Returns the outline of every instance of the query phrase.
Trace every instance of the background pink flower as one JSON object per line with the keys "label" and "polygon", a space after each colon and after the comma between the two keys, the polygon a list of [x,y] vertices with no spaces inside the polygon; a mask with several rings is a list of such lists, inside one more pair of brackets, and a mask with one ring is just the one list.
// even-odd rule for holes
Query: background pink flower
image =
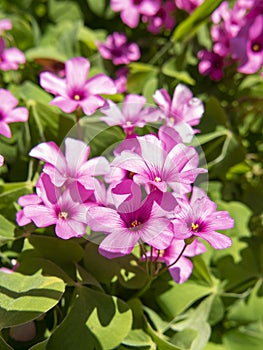
{"label": "background pink flower", "polygon": [[120,12],[120,16],[123,22],[130,27],[133,28],[137,27],[139,23],[140,15],[152,16],[155,15],[160,8],[161,0],[111,0],[110,4],[113,11],[116,12]]}
{"label": "background pink flower", "polygon": [[58,77],[54,74],[47,72],[40,73],[40,84],[45,90],[57,96],[49,103],[55,105],[65,112],[70,113],[81,107],[86,115],[92,115],[98,108],[103,106],[105,102],[104,98],[99,95],[104,94],[115,94],[117,90],[113,80],[104,74],[101,73],[96,75],[89,79],[86,78],[90,69],[90,61],[82,57],[75,57],[65,62],[65,78],[63,79]]}
{"label": "background pink flower", "polygon": [[14,108],[18,105],[18,101],[9,91],[4,89],[0,89],[0,134],[4,135],[6,137],[11,138],[11,130],[8,124],[10,123],[17,122],[24,122],[28,120],[28,110],[24,107],[20,107]]}
{"label": "background pink flower", "polygon": [[140,57],[140,51],[139,46],[135,43],[129,43],[127,36],[123,33],[114,32],[113,34],[108,36],[105,43],[98,43],[98,49],[101,55],[105,59],[113,60],[112,61],[114,65],[128,64],[132,61],[137,61]]}

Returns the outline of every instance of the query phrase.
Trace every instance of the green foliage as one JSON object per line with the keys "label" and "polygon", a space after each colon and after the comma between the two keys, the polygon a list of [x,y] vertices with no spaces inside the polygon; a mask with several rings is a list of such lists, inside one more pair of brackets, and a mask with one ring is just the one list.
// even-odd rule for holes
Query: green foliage
{"label": "green foliage", "polygon": [[0,315],[0,329],[16,325],[22,324],[31,320],[35,319],[50,309],[58,303],[64,291],[64,282],[55,277],[45,277],[38,273],[33,276],[27,276],[17,273],[7,274],[1,271],[0,272],[0,280],[1,284],[0,291],[1,300]]}

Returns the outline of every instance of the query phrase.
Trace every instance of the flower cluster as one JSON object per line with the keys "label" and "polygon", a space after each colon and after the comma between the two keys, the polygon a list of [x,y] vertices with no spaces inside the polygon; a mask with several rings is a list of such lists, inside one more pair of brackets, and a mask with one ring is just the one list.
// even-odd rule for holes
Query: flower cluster
{"label": "flower cluster", "polygon": [[4,20],[0,20],[0,70],[6,71],[11,70],[17,70],[20,64],[22,64],[26,61],[24,53],[17,48],[15,47],[7,48],[5,39],[3,37],[4,32],[12,29],[12,24],[10,20],[8,19],[2,19]]}
{"label": "flower cluster", "polygon": [[200,60],[199,67],[200,74],[208,75],[214,80],[220,80],[223,76],[223,69],[231,64],[236,63],[238,72],[246,74],[251,74],[255,73],[261,69],[263,64],[263,8],[261,0],[245,1],[241,0],[237,0],[232,8],[229,7],[229,3],[225,1],[215,10],[211,17],[212,21],[211,35],[213,42],[213,47],[212,51],[202,50],[197,54]]}
{"label": "flower cluster", "polygon": [[[110,162],[103,156],[89,159],[90,147],[84,141],[66,137],[64,145],[64,153],[53,141],[40,143],[30,151],[29,155],[44,162],[43,170],[36,184],[36,193],[20,197],[19,204],[22,208],[17,214],[17,221],[20,226],[33,222],[37,227],[46,227],[54,225],[56,235],[63,239],[86,236],[88,226],[95,232],[103,232],[103,238],[99,244],[99,253],[109,259],[130,254],[138,243],[143,247],[144,255],[140,258],[154,260],[159,263],[165,263],[175,281],[182,284],[190,275],[193,267],[189,257],[205,252],[205,246],[198,239],[203,239],[216,249],[228,248],[231,244],[231,239],[215,230],[233,228],[233,221],[227,212],[217,211],[215,203],[211,201],[203,190],[193,186],[198,175],[207,171],[199,167],[199,155],[194,147],[184,144],[191,140],[195,132],[191,127],[198,124],[204,110],[202,102],[185,86],[180,83],[175,89],[172,100],[165,89],[158,90],[153,94],[157,106],[147,106],[144,96],[133,94],[127,94],[121,107],[110,100],[105,101],[97,95],[107,86],[108,90],[115,92],[114,83],[108,77],[101,75],[85,80],[90,65],[86,59],[79,57],[65,62],[66,78],[61,79],[50,73],[41,73],[41,85],[50,92],[58,94],[52,103],[69,112],[81,107],[87,115],[103,104],[101,120],[111,126],[118,125],[124,130],[125,138],[114,150],[114,158]],[[157,134],[146,134],[139,136],[136,130],[156,121],[161,124]]]}

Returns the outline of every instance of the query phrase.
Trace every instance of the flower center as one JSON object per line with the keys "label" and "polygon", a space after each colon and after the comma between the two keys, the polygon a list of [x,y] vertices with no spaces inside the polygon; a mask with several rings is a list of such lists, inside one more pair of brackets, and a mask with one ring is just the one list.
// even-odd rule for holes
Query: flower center
{"label": "flower center", "polygon": [[199,226],[199,224],[192,223],[191,226],[192,231],[197,232],[198,232]]}
{"label": "flower center", "polygon": [[131,222],[130,227],[133,228],[137,227],[137,226],[141,225],[141,222],[137,220],[135,220]]}
{"label": "flower center", "polygon": [[164,256],[165,252],[165,250],[161,249],[160,251],[159,249],[159,254],[157,255],[161,258]]}
{"label": "flower center", "polygon": [[74,100],[79,101],[81,98],[79,94],[75,94],[73,97]]}
{"label": "flower center", "polygon": [[61,219],[65,220],[68,219],[68,213],[63,211],[58,214],[58,218]]}
{"label": "flower center", "polygon": [[253,52],[257,52],[261,51],[262,48],[260,44],[259,43],[255,43],[253,44],[252,45],[252,50]]}
{"label": "flower center", "polygon": [[160,177],[156,176],[154,180],[154,181],[158,183],[162,181],[162,179]]}

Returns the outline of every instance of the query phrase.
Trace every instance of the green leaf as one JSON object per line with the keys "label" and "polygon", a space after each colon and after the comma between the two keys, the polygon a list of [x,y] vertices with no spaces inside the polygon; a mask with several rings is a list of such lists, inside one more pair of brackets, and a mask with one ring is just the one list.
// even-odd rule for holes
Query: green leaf
{"label": "green leaf", "polygon": [[3,350],[15,350],[10,346],[9,346],[1,336],[0,334],[0,349]]}
{"label": "green leaf", "polygon": [[32,61],[32,60],[42,58],[56,60],[62,62],[66,61],[67,60],[67,56],[62,52],[58,51],[55,47],[47,45],[45,46],[40,46],[32,48],[28,50],[27,49],[26,56],[27,60]]}
{"label": "green leaf", "polygon": [[185,329],[180,332],[178,332],[171,338],[171,342],[175,345],[185,350],[186,349],[191,349],[192,344],[198,333],[196,330],[192,329]]}
{"label": "green leaf", "polygon": [[175,78],[181,82],[187,84],[191,85],[195,85],[195,80],[191,77],[187,71],[181,71],[177,70],[176,65],[176,58],[170,58],[162,67],[162,73],[168,76]]}
{"label": "green leaf", "polygon": [[0,298],[1,302],[0,313],[0,329],[2,328],[9,327],[25,323],[38,317],[49,310],[58,303],[64,291],[64,285],[63,281],[55,277],[45,277],[38,273],[32,276],[27,276],[14,272],[11,274],[7,274],[1,271],[0,272]]}
{"label": "green leaf", "polygon": [[143,90],[149,79],[156,77],[156,72],[152,71],[138,71],[140,72],[130,73],[128,76],[127,88],[129,93],[141,94]]}
{"label": "green leaf", "polygon": [[209,270],[207,265],[203,259],[202,256],[199,255],[194,257],[193,258],[192,260],[194,264],[193,275],[197,277],[199,280],[203,280],[207,285],[212,287],[213,286],[213,282],[210,271]]}
{"label": "green leaf", "polygon": [[0,217],[0,245],[14,239],[15,228],[16,228],[14,224],[13,224],[4,217],[1,214]]}
{"label": "green leaf", "polygon": [[155,66],[149,64],[138,62],[134,62],[129,64],[130,71],[133,73],[148,72],[158,72],[158,68]]}
{"label": "green leaf", "polygon": [[256,284],[251,293],[247,301],[243,300],[238,300],[229,310],[227,315],[227,319],[241,324],[246,323],[257,321],[263,321],[263,298],[262,294],[263,288],[263,283],[259,280]]}
{"label": "green leaf", "polygon": [[158,347],[159,350],[184,350],[180,347],[176,346],[165,339],[165,336],[161,335],[162,334],[156,332],[150,325],[147,321],[146,324],[145,330],[151,337]]}
{"label": "green leaf", "polygon": [[104,0],[96,1],[98,0],[87,0],[87,2],[89,6],[92,11],[93,12],[97,15],[103,17],[105,10],[106,5],[106,1]]}
{"label": "green leaf", "polygon": [[172,318],[176,317],[180,314],[192,304],[199,299],[211,293],[214,288],[196,284],[191,281],[187,281],[183,284],[177,284],[171,280],[170,284],[171,288],[157,297],[157,303],[168,316]]}
{"label": "green leaf", "polygon": [[48,7],[50,19],[56,23],[61,22],[67,20],[71,21],[75,21],[82,18],[83,16],[78,4],[76,2],[68,0],[65,2],[58,1],[54,0],[48,0]]}
{"label": "green leaf", "polygon": [[14,221],[16,214],[17,210],[15,204],[16,204],[19,197],[26,194],[32,193],[33,184],[29,182],[21,182],[19,183],[10,183],[6,184],[4,183],[0,183],[0,188],[1,192],[0,197],[0,211],[5,217],[7,219]]}
{"label": "green leaf", "polygon": [[119,345],[129,332],[132,324],[132,314],[127,304],[118,298],[114,297],[94,291],[85,287],[80,287],[75,297],[74,303],[65,319],[52,334],[48,342],[47,348],[50,350],[56,350],[59,348],[66,350],[79,349],[112,349]]}
{"label": "green leaf", "polygon": [[228,122],[227,116],[225,112],[225,111],[221,105],[219,100],[214,96],[210,96],[212,97],[209,97],[206,103],[205,113],[207,115],[215,120],[217,124],[227,126]]}
{"label": "green leaf", "polygon": [[224,350],[238,350],[242,349],[257,350],[262,350],[263,340],[263,330],[261,326],[261,329],[257,333],[251,334],[244,329],[236,330],[232,330],[226,333],[223,337]]}
{"label": "green leaf", "polygon": [[148,103],[153,104],[154,102],[153,98],[153,94],[154,94],[158,87],[158,81],[157,77],[151,77],[146,83],[143,88],[143,95],[147,100]]}
{"label": "green leaf", "polygon": [[225,310],[225,308],[221,298],[217,295],[216,295],[213,300],[208,320],[209,324],[212,326],[216,324],[222,320],[224,316]]}
{"label": "green leaf", "polygon": [[32,235],[29,239],[30,245],[34,246],[37,251],[41,256],[61,265],[70,263],[71,262],[78,262],[83,256],[83,250],[79,244],[73,240],[63,240],[57,237],[53,237],[37,235]]}
{"label": "green leaf", "polygon": [[195,330],[198,334],[193,340],[189,349],[190,350],[202,350],[207,343],[210,337],[211,331],[210,325],[207,321],[211,310],[211,308],[215,295],[210,295],[201,302],[196,309],[190,311],[187,319],[177,323],[173,324],[172,329],[178,331],[182,331],[186,329],[190,329]]}
{"label": "green leaf", "polygon": [[30,350],[46,350],[46,346],[48,342],[48,339],[45,340],[41,342],[36,344],[29,349]]}
{"label": "green leaf", "polygon": [[174,41],[185,40],[187,39],[194,34],[200,25],[209,18],[211,14],[220,4],[223,0],[206,0],[206,1],[195,9],[195,11],[182,22],[177,26],[172,35],[172,40]]}
{"label": "green leaf", "polygon": [[204,350],[226,350],[223,345],[210,342],[205,346]]}
{"label": "green leaf", "polygon": [[98,252],[98,245],[92,244],[87,244],[85,250],[84,261],[84,265],[86,270],[96,277],[99,282],[108,284],[117,279],[123,287],[131,289],[139,289],[144,286],[146,277],[144,271],[138,268],[138,263],[136,259],[133,255],[125,256],[120,258],[112,259],[108,259],[102,256]]}
{"label": "green leaf", "polygon": [[106,35],[105,31],[101,29],[102,30],[93,30],[87,27],[80,27],[78,35],[78,40],[82,42],[89,48],[95,51],[97,51],[97,46],[96,41],[105,41]]}
{"label": "green leaf", "polygon": [[154,344],[150,336],[145,333],[142,329],[132,329],[125,338],[122,342],[122,344],[133,347],[144,347],[151,346]]}
{"label": "green leaf", "polygon": [[227,202],[220,200],[222,201],[217,201],[218,206],[217,209],[218,210],[228,211],[230,216],[234,219],[235,224],[234,228],[228,230],[224,230],[224,232],[228,234],[232,237],[249,237],[251,233],[250,234],[249,223],[251,218],[252,212],[250,208],[241,202],[235,201]]}

